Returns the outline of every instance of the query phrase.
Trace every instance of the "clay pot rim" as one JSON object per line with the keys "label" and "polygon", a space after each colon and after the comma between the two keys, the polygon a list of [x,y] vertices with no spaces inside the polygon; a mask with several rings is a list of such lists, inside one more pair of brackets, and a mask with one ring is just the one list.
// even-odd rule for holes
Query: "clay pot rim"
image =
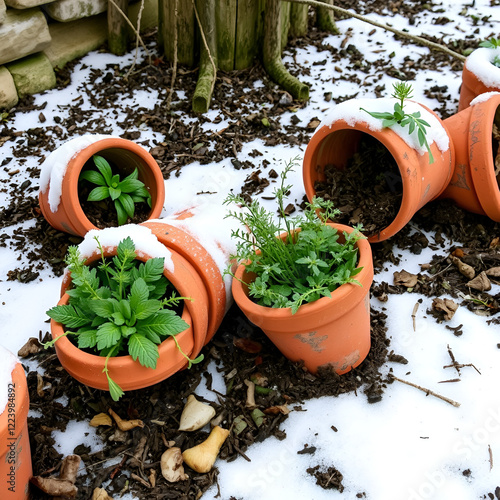
{"label": "clay pot rim", "polygon": [[[436,168],[435,164],[428,164],[428,152],[421,155],[404,141],[395,131],[388,127],[375,131],[370,129],[367,123],[362,121],[357,122],[353,125],[348,124],[345,120],[338,120],[330,125],[324,125],[314,133],[306,149],[303,164],[311,164],[310,169],[317,168],[310,163],[314,152],[321,148],[321,144],[333,133],[343,131],[349,131],[367,134],[373,137],[386,148],[397,163],[403,186],[401,191],[402,196],[398,211],[391,223],[376,233],[368,237],[369,242],[377,242],[385,240],[403,228],[413,215],[421,206],[421,199],[417,197],[412,198],[414,203],[410,204],[410,193],[412,188],[410,176],[401,171],[400,165],[407,163],[410,155],[414,162],[420,165],[424,172]],[[434,141],[430,147],[435,158],[441,157],[445,158],[448,153],[450,157],[447,176],[439,190],[429,201],[437,198],[447,187],[453,175],[454,158],[455,154],[451,136],[446,126],[442,123],[449,140],[449,148],[442,152]],[[303,180],[307,196],[310,200],[316,192],[309,176],[303,167]],[[417,104],[437,117],[436,113],[422,104]],[[397,147],[402,144],[403,148]]]}
{"label": "clay pot rim", "polygon": [[[188,357],[194,352],[197,356],[203,347],[207,332],[205,324],[198,325],[196,320],[193,319],[197,317],[195,308],[199,307],[195,300],[185,300],[184,307],[181,316],[190,327],[176,335],[178,341],[180,336],[191,334],[193,338],[193,349],[185,353]],[[170,282],[179,294],[187,297],[190,293],[189,286],[186,286],[184,280],[176,277],[175,271],[175,267],[181,264],[188,269],[192,268],[191,264],[182,256],[176,252],[169,249],[172,255],[172,259],[174,262],[174,272],[164,269],[163,274]],[[66,351],[68,356],[72,357],[77,362],[84,362],[86,358],[89,362],[98,358],[102,358],[102,364],[103,368],[105,358],[95,354],[86,353],[76,346],[65,336],[56,341],[55,345]],[[108,362],[108,369],[118,368],[123,369],[122,362],[128,359],[135,365],[139,361],[134,361],[130,355],[119,356],[111,357]],[[57,338],[64,333],[64,326],[52,319],[51,322],[51,329],[53,338]],[[162,352],[170,348],[171,343],[175,345],[173,339],[169,337],[162,342],[158,347],[161,357]],[[111,257],[116,255],[116,247],[103,246],[103,250],[105,257]],[[85,260],[87,265],[100,259],[101,255],[98,250]],[[136,260],[144,262],[151,257],[143,253],[136,256]],[[66,303],[69,299],[69,295],[65,292],[60,299],[58,305]],[[60,333],[54,336],[54,331],[60,329]],[[70,276],[67,284],[71,283]],[[203,317],[200,323],[204,323]],[[201,293],[203,291],[196,289]]]}
{"label": "clay pot rim", "polygon": [[[96,141],[80,151],[69,160],[73,160],[78,156],[79,167],[66,172],[65,176],[69,175],[68,179],[71,188],[74,188],[78,194],[78,182],[79,176],[86,162],[94,155],[110,149],[119,149],[127,151],[133,154],[145,164],[152,172],[158,186],[162,186],[164,192],[164,181],[163,176],[156,162],[149,152],[134,142],[129,140],[117,137],[108,137]],[[152,200],[152,206],[148,218],[153,218],[160,214],[163,207],[163,201],[164,195],[159,192],[156,200]],[[78,196],[75,201],[71,201],[75,211],[79,216],[84,217],[88,220],[80,205]],[[89,221],[91,225],[91,229],[99,229]],[[161,205],[158,210],[159,203]]]}
{"label": "clay pot rim", "polygon": [[[235,300],[239,306],[247,310],[251,310],[253,315],[279,320],[292,317],[303,317],[313,316],[326,307],[330,307],[333,301],[351,301],[353,304],[360,300],[368,293],[374,275],[371,248],[368,239],[364,238],[359,240],[356,244],[359,251],[359,258],[358,267],[364,267],[355,277],[363,286],[352,283],[347,283],[340,286],[331,293],[331,297],[322,297],[314,302],[302,304],[296,313],[292,315],[290,307],[284,308],[275,308],[260,305],[253,301],[248,295],[248,288],[242,284],[239,280],[243,280],[246,270],[245,263],[241,263],[237,268],[233,280],[233,295]],[[335,228],[340,232],[344,231],[351,233],[355,229],[345,225],[333,223],[327,224]],[[282,233],[279,237],[282,237],[288,233]]]}
{"label": "clay pot rim", "polygon": [[471,115],[470,121],[472,125],[476,121],[488,128],[480,133],[487,137],[486,141],[473,142],[469,138],[469,157],[472,158],[472,150],[478,148],[480,152],[488,160],[471,166],[471,175],[475,189],[482,191],[479,201],[486,215],[493,220],[500,221],[500,186],[494,174],[494,161],[491,139],[495,114],[500,105],[500,93],[497,95],[493,95],[487,100],[466,108],[464,111],[470,109]]}
{"label": "clay pot rim", "polygon": [[[224,279],[216,263],[208,251],[193,237],[189,233],[178,227],[162,221],[148,220],[140,225],[150,228],[161,243],[162,243],[171,251],[175,251],[184,257],[194,268],[198,267],[198,261],[205,261],[205,265],[209,267],[215,273],[219,273],[221,281],[218,287],[213,286],[205,273],[200,273],[200,276],[205,286],[209,302],[210,311],[220,311],[218,315],[213,315],[209,322],[206,343],[213,337],[224,316],[224,312],[220,307],[220,302],[224,303],[224,311],[226,306],[226,289]],[[179,243],[179,238],[190,239],[189,253],[186,249],[185,245]],[[193,258],[196,253],[197,259]],[[158,234],[157,230],[163,234]],[[195,248],[195,253],[191,250]]]}
{"label": "clay pot rim", "polygon": [[[52,337],[57,340],[55,346],[65,351],[66,355],[76,363],[82,364],[86,363],[90,364],[99,363],[104,369],[105,357],[97,354],[93,354],[86,352],[70,341],[67,336],[60,337],[64,334],[64,326],[51,318],[51,327]],[[127,369],[127,365],[136,366],[140,361],[134,361],[131,355],[126,355],[116,356],[109,358],[108,367],[109,371]],[[181,317],[190,326],[180,333],[175,337],[182,337],[189,334],[193,335],[193,330],[192,319],[189,311],[185,305]],[[168,355],[167,351],[171,348],[170,344],[174,344],[174,340],[169,337],[158,345],[159,355]],[[58,305],[66,305],[69,300],[69,296],[66,292],[59,300]],[[184,353],[190,357],[193,351]]]}
{"label": "clay pot rim", "polygon": [[[165,187],[163,175],[156,161],[146,149],[132,141],[112,136],[97,139],[92,143],[75,153],[72,157],[67,159],[67,164],[77,161],[77,167],[69,169],[64,173],[62,191],[67,190],[76,193],[76,196],[66,196],[65,201],[67,214],[65,216],[78,222],[76,231],[67,226],[67,222],[60,223],[64,231],[82,236],[90,230],[99,228],[92,224],[81,207],[78,195],[78,180],[85,163],[95,154],[99,154],[106,150],[122,150],[136,157],[138,162],[143,164],[155,182],[146,184],[152,196],[152,206],[147,220],[156,218],[162,213],[165,195]],[[39,191],[39,202],[43,212],[47,212],[47,219],[51,225],[57,219],[55,216],[59,211],[63,202],[61,198],[59,205],[57,212],[52,212],[47,199],[50,188],[50,182],[45,192]],[[150,189],[154,185],[156,189]]]}

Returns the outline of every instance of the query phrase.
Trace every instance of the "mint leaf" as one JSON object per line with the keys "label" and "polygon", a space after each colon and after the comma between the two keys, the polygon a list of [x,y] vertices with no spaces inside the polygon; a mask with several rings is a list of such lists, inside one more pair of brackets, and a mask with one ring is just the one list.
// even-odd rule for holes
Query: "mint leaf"
{"label": "mint leaf", "polygon": [[93,329],[86,329],[82,331],[79,331],[78,338],[78,347],[82,349],[87,348],[94,348],[97,343],[97,339],[96,330],[92,328]]}
{"label": "mint leaf", "polygon": [[147,300],[139,303],[135,309],[135,315],[138,320],[144,319],[152,315],[158,311],[161,307],[161,303],[157,300]]}
{"label": "mint leaf", "polygon": [[114,346],[121,339],[121,334],[120,327],[111,322],[107,322],[99,326],[97,330],[97,349],[100,350]]}
{"label": "mint leaf", "polygon": [[93,300],[89,302],[89,308],[98,316],[105,318],[110,317],[114,310],[112,303],[107,300],[103,299],[96,299],[98,300]]}
{"label": "mint leaf", "polygon": [[59,305],[54,307],[47,311],[47,315],[56,321],[64,325],[69,328],[77,328],[89,324],[89,319],[86,317],[81,317],[77,309],[72,305]]}
{"label": "mint leaf", "polygon": [[182,318],[177,315],[171,310],[165,309],[160,311],[155,315],[145,319],[137,321],[137,328],[138,332],[146,334],[149,333],[156,334],[163,338],[169,335],[174,336],[190,327]]}
{"label": "mint leaf", "polygon": [[140,364],[145,367],[156,368],[157,360],[159,356],[157,345],[144,336],[136,333],[131,336],[128,343],[128,347],[129,353],[135,361],[138,359]]}
{"label": "mint leaf", "polygon": [[106,371],[106,375],[108,383],[109,390],[111,397],[114,401],[119,401],[119,400],[124,394],[124,392],[117,383],[113,381],[107,372]]}

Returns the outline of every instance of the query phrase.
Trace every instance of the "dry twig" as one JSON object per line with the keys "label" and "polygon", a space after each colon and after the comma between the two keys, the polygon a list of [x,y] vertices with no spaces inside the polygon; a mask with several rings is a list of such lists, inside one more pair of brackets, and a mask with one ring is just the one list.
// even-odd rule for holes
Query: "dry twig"
{"label": "dry twig", "polygon": [[171,82],[170,90],[167,98],[166,105],[167,110],[171,109],[170,108],[173,94],[177,71],[177,61],[178,39],[178,29],[177,25],[178,5],[178,0],[174,0],[174,19],[173,46],[173,62]]}
{"label": "dry twig", "polygon": [[461,61],[465,61],[466,57],[449,49],[443,45],[427,40],[421,37],[404,32],[382,23],[377,22],[366,17],[355,13],[346,9],[332,5],[327,4],[314,0],[287,0],[294,3],[307,4],[315,7],[319,7],[332,10],[340,14],[358,19],[364,22],[394,33],[402,37],[413,41],[428,48],[443,52]]}
{"label": "dry twig", "polygon": [[416,316],[419,306],[419,302],[416,302],[416,303],[413,309],[411,317],[412,317],[413,329],[415,332],[416,330]]}
{"label": "dry twig", "polygon": [[408,381],[406,381],[395,376],[391,374],[388,375],[395,380],[396,380],[407,385],[414,387],[426,393],[426,395],[431,395],[440,399],[452,405],[452,406],[459,407],[460,403],[457,402],[441,395],[431,390],[418,385]]}

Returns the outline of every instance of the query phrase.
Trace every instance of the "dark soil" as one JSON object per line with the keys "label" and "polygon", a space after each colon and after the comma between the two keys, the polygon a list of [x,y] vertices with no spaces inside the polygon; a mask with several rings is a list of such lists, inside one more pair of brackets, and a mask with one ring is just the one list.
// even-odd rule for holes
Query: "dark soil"
{"label": "dark soil", "polygon": [[[62,458],[54,447],[53,429],[65,429],[70,420],[89,420],[97,414],[111,408],[123,418],[141,418],[146,426],[127,432],[122,442],[115,436],[115,428],[100,427],[97,432],[103,437],[104,449],[95,455],[76,441],[74,451],[82,457],[87,473],[77,478],[78,498],[89,499],[94,488],[110,481],[107,489],[116,499],[125,488],[129,477],[125,473],[136,474],[127,487],[141,499],[194,499],[217,481],[217,468],[206,474],[198,474],[185,467],[189,479],[166,487],[159,469],[159,460],[169,440],[185,449],[204,440],[206,432],[189,433],[176,431],[184,400],[201,383],[212,382],[206,366],[213,360],[226,381],[227,395],[218,394],[218,402],[212,404],[228,430],[238,417],[248,424],[238,436],[233,431],[221,450],[220,458],[229,461],[244,455],[248,447],[271,436],[286,438],[280,424],[288,417],[275,409],[284,404],[291,410],[300,411],[303,400],[353,391],[373,405],[382,399],[389,380],[379,374],[381,364],[405,362],[397,353],[388,352],[383,304],[389,293],[413,293],[404,285],[384,282],[372,288],[372,346],[369,356],[359,367],[342,376],[325,370],[315,376],[285,359],[258,329],[249,323],[235,305],[230,309],[214,339],[204,349],[205,361],[152,387],[128,393],[116,404],[106,393],[79,384],[62,369],[52,348],[31,355],[41,369],[28,372],[31,407],[42,415],[28,418],[34,473],[40,475],[58,474]],[[254,163],[237,161],[243,143],[258,137],[266,145],[306,145],[315,127],[299,122],[281,126],[280,114],[302,104],[283,100],[283,92],[272,83],[258,63],[252,69],[218,74],[212,105],[228,119],[230,125],[215,137],[201,126],[210,119],[202,115],[188,125],[179,114],[192,116],[189,99],[178,100],[175,108],[168,114],[160,103],[154,111],[139,107],[125,110],[123,138],[137,140],[137,125],[149,127],[164,137],[164,142],[144,143],[161,166],[165,178],[179,174],[183,166],[198,160],[204,165],[231,157],[234,168],[250,171],[242,193],[250,198],[275,179],[275,172],[257,149],[253,152]],[[451,261],[452,252],[473,267],[477,274],[500,264],[500,225],[482,216],[466,213],[445,200],[429,204],[417,213],[411,223],[390,240],[373,246],[375,270],[380,272],[388,262],[399,263],[398,248],[409,249],[418,256],[424,247],[446,251],[446,256],[424,263],[413,291],[436,298],[448,293],[462,306],[488,317],[489,324],[500,324],[500,296],[468,288],[468,281]],[[42,159],[55,147],[55,143],[83,133],[110,133],[105,119],[81,108],[77,101],[65,109],[69,115],[53,127],[38,126],[21,133],[10,129],[8,121],[0,126],[0,143],[11,142],[12,156],[3,159],[1,166],[12,172],[12,181],[1,188],[11,194],[11,203],[0,211],[1,228],[19,224],[13,235],[2,233],[0,243],[27,257],[30,263],[11,269],[8,279],[28,282],[37,279],[40,271],[49,267],[57,277],[62,274],[67,247],[82,240],[50,228],[41,215],[36,197],[37,191],[30,181],[17,184],[14,175],[30,155]],[[324,34],[312,29],[306,38],[291,41],[289,50],[311,43],[341,65],[357,69],[337,76],[360,85],[371,86],[375,96],[386,95],[387,89],[363,79],[369,65],[375,66],[379,72],[411,80],[417,71],[447,66],[461,71],[461,63],[444,54],[430,53],[395,68],[386,54],[374,63],[366,63],[361,52],[346,40],[341,51],[324,43]],[[111,118],[113,105],[119,106],[122,95],[131,95],[138,89],[153,86],[160,92],[160,102],[166,102],[171,76],[171,68],[159,57],[153,65],[140,62],[131,76],[123,79],[124,69],[110,64],[106,71],[92,70],[91,81],[83,87],[95,109],[107,109]],[[266,415],[260,426],[255,423],[246,407],[246,379],[257,374],[266,378],[270,394],[257,396],[257,405]],[[308,469],[322,488],[342,488],[342,475],[332,463]],[[367,10],[392,15],[387,1],[363,2],[344,0],[335,3],[363,14]],[[196,72],[180,70],[175,85],[191,97],[196,84]],[[427,89],[442,105],[441,117],[445,118],[451,97],[445,86]],[[11,113],[36,110],[42,125],[44,105],[39,106],[27,95]],[[411,20],[424,6],[421,1],[398,2],[396,8]],[[449,44],[455,50],[477,47],[477,40],[462,38]],[[71,63],[58,73],[58,84],[62,89],[72,79]],[[258,352],[246,352],[242,338],[259,344]],[[330,95],[325,101],[339,102],[355,96]],[[493,493],[486,492],[482,498],[500,498],[500,487]],[[451,320],[449,327],[458,336],[462,328]],[[105,460],[118,457],[119,465],[106,466]],[[249,91],[257,80],[264,82],[265,87]],[[54,401],[63,395],[69,399],[66,405]],[[41,339],[48,338],[48,327],[37,335]],[[155,47],[155,32],[145,41]],[[44,500],[48,497],[36,491],[33,498]],[[31,179],[39,176],[39,169],[30,170]],[[442,313],[435,311],[436,321],[443,321]],[[262,126],[264,116],[271,126]],[[449,238],[458,243],[449,248]],[[434,235],[427,238],[422,229]],[[362,491],[355,498],[367,497]],[[364,221],[366,228],[374,222]]]}
{"label": "dark soil", "polygon": [[[356,369],[342,376],[326,370],[313,377],[299,365],[288,362],[261,331],[250,324],[235,305],[227,315],[216,336],[203,351],[205,358],[204,362],[171,377],[167,380],[150,388],[129,392],[117,403],[112,401],[108,393],[92,389],[78,383],[62,369],[52,348],[34,355],[45,372],[42,376],[35,371],[28,374],[31,401],[29,406],[44,414],[41,418],[29,418],[30,435],[35,474],[55,474],[62,458],[53,447],[52,429],[64,429],[71,419],[90,421],[92,417],[111,408],[124,419],[141,418],[146,426],[128,432],[124,442],[109,440],[116,428],[101,427],[97,430],[106,444],[102,452],[91,454],[75,442],[75,453],[80,454],[89,472],[87,476],[78,477],[79,498],[90,498],[94,488],[113,477],[107,489],[112,496],[118,494],[124,486],[126,477],[121,471],[134,472],[148,482],[152,467],[157,470],[161,455],[165,450],[165,442],[172,441],[184,449],[195,445],[207,438],[206,432],[189,433],[176,431],[186,397],[205,379],[211,384],[211,376],[206,370],[209,363],[215,361],[218,371],[223,374],[228,388],[227,395],[218,394],[219,404],[211,403],[221,417],[225,428],[230,428],[237,416],[247,423],[246,429],[238,435],[231,434],[221,450],[220,458],[227,460],[233,460],[244,453],[252,443],[273,436],[283,440],[286,436],[279,426],[287,417],[274,409],[285,404],[292,410],[299,410],[304,400],[325,395],[335,396],[356,390],[365,384],[369,389],[366,398],[374,390],[382,390],[385,385],[377,370],[387,357],[387,341],[385,335],[385,314],[372,311],[372,347],[368,358]],[[173,495],[166,498],[195,498],[216,480],[217,470],[205,475],[200,475],[185,467],[189,480],[168,486]],[[250,411],[245,405],[247,388],[243,381],[257,374],[266,380],[266,385],[274,389],[267,395],[256,395],[256,404],[267,415],[259,426],[255,424]],[[132,487],[135,494],[144,499],[165,498],[165,482],[160,476],[157,487],[147,488],[137,483]],[[147,437],[147,447],[138,466],[131,466],[130,459],[143,435]],[[121,466],[102,467],[102,460],[122,456],[126,462]],[[259,347],[259,353],[250,353],[237,346],[246,345],[241,339],[254,341]],[[68,398],[68,405],[63,405],[53,401],[63,395]],[[46,499],[42,494],[35,498]]]}
{"label": "dark soil", "polygon": [[337,165],[326,165],[324,169],[325,181],[315,183],[316,195],[325,199],[333,201],[335,207],[342,212],[334,221],[349,225],[363,224],[363,232],[367,237],[377,234],[388,226],[395,219],[400,207],[402,196],[402,179],[396,162],[388,150],[376,139],[370,135],[363,134],[357,148],[357,152],[352,156],[343,168]]}

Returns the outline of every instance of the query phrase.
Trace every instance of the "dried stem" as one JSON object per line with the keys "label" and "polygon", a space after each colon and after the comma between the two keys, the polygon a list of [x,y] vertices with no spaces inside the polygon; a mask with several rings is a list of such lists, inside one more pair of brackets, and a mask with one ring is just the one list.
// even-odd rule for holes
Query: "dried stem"
{"label": "dried stem", "polygon": [[174,20],[173,47],[173,66],[172,71],[171,84],[169,94],[167,98],[166,105],[166,109],[169,110],[170,108],[173,94],[177,71],[177,63],[178,37],[178,28],[177,24],[178,6],[178,0],[174,0]]}
{"label": "dried stem", "polygon": [[395,376],[391,374],[389,376],[395,380],[396,380],[407,385],[414,387],[424,392],[428,395],[431,395],[440,399],[452,405],[452,406],[459,407],[460,403],[457,402],[441,395],[431,390],[418,385],[408,381],[406,381]]}
{"label": "dried stem", "polygon": [[466,364],[453,363],[455,364],[447,365],[443,366],[443,368],[453,368],[451,367],[458,369],[466,367],[473,367],[480,375],[481,373],[474,364],[470,363]]}
{"label": "dried stem", "polygon": [[411,317],[412,317],[413,326],[413,330],[416,331],[416,314],[418,310],[419,306],[419,302],[417,302],[414,307],[412,313]]}
{"label": "dried stem", "polygon": [[142,13],[144,6],[144,0],[141,0],[141,4],[140,9],[138,15],[138,22],[137,27],[134,26],[122,9],[118,6],[114,0],[109,0],[113,5],[120,13],[124,18],[135,34],[136,36],[136,53],[133,64],[125,76],[127,78],[132,71],[135,65],[137,57],[137,52],[138,44],[140,43],[144,49],[147,54],[150,61],[151,61],[151,55],[149,51],[145,45],[139,32],[140,24]]}
{"label": "dried stem", "polygon": [[346,9],[314,0],[286,0],[295,3],[307,4],[312,6],[326,9],[330,9],[338,13],[349,17],[353,17],[367,23],[394,33],[404,38],[409,39],[419,44],[435,50],[443,52],[461,61],[465,61],[466,57],[456,52],[455,52],[440,44],[432,42],[421,37],[404,32],[391,27],[385,24],[377,22],[358,14],[352,12]]}

